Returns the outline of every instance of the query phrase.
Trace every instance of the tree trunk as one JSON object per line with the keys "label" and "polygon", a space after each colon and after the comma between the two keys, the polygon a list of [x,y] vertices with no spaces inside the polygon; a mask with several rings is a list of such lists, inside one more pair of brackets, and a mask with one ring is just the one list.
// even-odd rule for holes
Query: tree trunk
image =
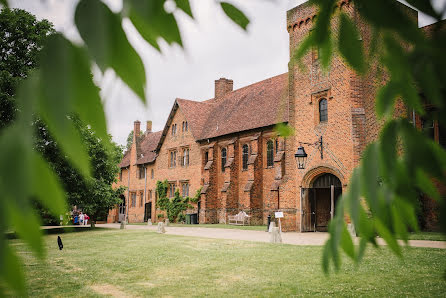
{"label": "tree trunk", "polygon": [[91,220],[91,229],[94,229],[95,227],[95,221],[93,220]]}

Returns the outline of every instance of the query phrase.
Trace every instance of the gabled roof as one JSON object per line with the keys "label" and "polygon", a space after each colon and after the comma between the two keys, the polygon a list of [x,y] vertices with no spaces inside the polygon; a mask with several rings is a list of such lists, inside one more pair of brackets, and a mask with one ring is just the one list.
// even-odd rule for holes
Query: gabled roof
{"label": "gabled roof", "polygon": [[[139,140],[136,145],[137,160],[136,164],[144,164],[154,162],[172,123],[173,118],[177,110],[180,109],[188,123],[189,130],[196,141],[208,139],[230,134],[273,125],[288,122],[288,73],[279,75],[230,92],[218,99],[213,98],[202,102],[177,98],[174,103],[163,130],[145,135],[143,139]],[[119,166],[122,168],[130,166],[130,152],[126,152]]]}
{"label": "gabled roof", "polygon": [[161,138],[162,132],[163,131],[159,131],[157,132],[149,133],[145,135],[144,139],[141,141],[140,150],[140,155],[138,159],[137,160],[136,164],[143,164],[150,163],[154,162],[157,156],[156,152],[155,151]]}
{"label": "gabled roof", "polygon": [[[156,149],[161,137],[162,131],[150,133],[145,133],[137,142],[136,147],[136,151],[137,159],[136,164],[145,164],[154,162],[157,156],[155,149]],[[127,168],[130,164],[130,150],[125,152],[125,153],[123,158],[118,166],[121,168]]]}
{"label": "gabled roof", "polygon": [[188,123],[189,130],[190,130],[195,140],[199,140],[204,125],[213,107],[213,102],[208,101],[206,102],[201,102],[190,100],[177,98],[174,103],[171,110],[162,133],[160,141],[156,150],[159,151],[164,140],[167,135],[174,116],[179,107],[182,112]]}
{"label": "gabled roof", "polygon": [[123,157],[121,161],[118,165],[119,168],[125,168],[129,166],[130,164],[130,150],[129,150],[125,152]]}
{"label": "gabled roof", "polygon": [[212,103],[212,108],[204,125],[199,138],[200,140],[213,138],[233,133],[274,125],[280,123],[288,122],[288,74],[286,73],[256,83],[228,93],[224,97],[217,100],[214,99],[206,102]]}

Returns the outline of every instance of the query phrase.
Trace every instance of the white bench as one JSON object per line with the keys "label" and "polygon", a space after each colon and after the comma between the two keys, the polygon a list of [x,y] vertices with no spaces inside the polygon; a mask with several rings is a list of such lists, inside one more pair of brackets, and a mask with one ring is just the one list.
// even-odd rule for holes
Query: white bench
{"label": "white bench", "polygon": [[249,224],[249,220],[250,216],[245,213],[247,212],[241,211],[238,214],[230,216],[228,216],[229,225],[242,225]]}

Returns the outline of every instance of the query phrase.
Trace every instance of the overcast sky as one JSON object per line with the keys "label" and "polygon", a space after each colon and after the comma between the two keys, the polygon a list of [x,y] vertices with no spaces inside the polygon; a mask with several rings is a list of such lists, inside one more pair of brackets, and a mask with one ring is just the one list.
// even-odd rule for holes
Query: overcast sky
{"label": "overcast sky", "polygon": [[[145,120],[153,120],[153,131],[162,130],[175,98],[181,98],[201,101],[214,97],[214,80],[223,77],[234,79],[234,89],[286,72],[289,59],[288,34],[286,30],[286,11],[306,1],[304,0],[240,0],[231,2],[242,8],[251,21],[247,32],[242,31],[227,18],[215,1],[191,0],[191,6],[196,19],[192,20],[182,12],[176,13],[184,45],[184,50],[178,46],[169,47],[163,43],[161,54],[149,46],[128,23],[124,24],[129,40],[139,53],[145,65],[148,81],[147,85],[148,105],[144,106],[132,92],[109,70],[100,80],[107,118],[109,132],[117,144],[125,144],[128,133],[133,129],[133,120],[140,120],[145,131]],[[73,23],[73,17],[76,0],[10,0],[11,6],[25,9],[36,15],[38,19],[46,18],[53,23],[56,29],[72,39],[79,38]],[[121,0],[105,0],[113,10],[120,10]],[[420,16],[418,25],[423,26],[433,22],[425,16]],[[444,7],[446,0],[437,0],[435,4],[439,10]]]}

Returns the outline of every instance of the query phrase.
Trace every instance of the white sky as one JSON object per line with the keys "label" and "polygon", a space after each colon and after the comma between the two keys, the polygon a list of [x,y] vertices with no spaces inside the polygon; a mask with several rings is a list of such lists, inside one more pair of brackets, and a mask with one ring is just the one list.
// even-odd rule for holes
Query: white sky
{"label": "white sky", "polygon": [[[162,45],[162,55],[148,45],[128,23],[124,23],[129,40],[141,56],[146,68],[148,105],[144,106],[134,94],[110,70],[99,79],[107,117],[108,130],[116,143],[125,144],[128,133],[133,129],[133,120],[140,120],[145,131],[145,120],[153,120],[153,131],[162,130],[175,98],[182,98],[196,100],[205,100],[214,97],[214,80],[223,77],[234,79],[234,89],[236,89],[287,71],[287,64],[289,60],[289,43],[286,28],[286,11],[306,1],[304,0],[231,0],[247,14],[251,22],[246,33],[235,25],[223,13],[216,1],[190,0],[195,20],[192,20],[182,12],[176,13],[183,41],[184,47]],[[73,23],[74,9],[78,0],[10,0],[11,6],[22,8],[36,15],[38,19],[46,18],[53,23],[56,29],[72,39],[78,39],[78,34]],[[107,4],[115,11],[121,7],[121,0],[107,0]],[[428,17],[419,15],[419,25],[423,26],[433,22]],[[434,3],[439,10],[445,8],[446,0],[435,0]]]}

